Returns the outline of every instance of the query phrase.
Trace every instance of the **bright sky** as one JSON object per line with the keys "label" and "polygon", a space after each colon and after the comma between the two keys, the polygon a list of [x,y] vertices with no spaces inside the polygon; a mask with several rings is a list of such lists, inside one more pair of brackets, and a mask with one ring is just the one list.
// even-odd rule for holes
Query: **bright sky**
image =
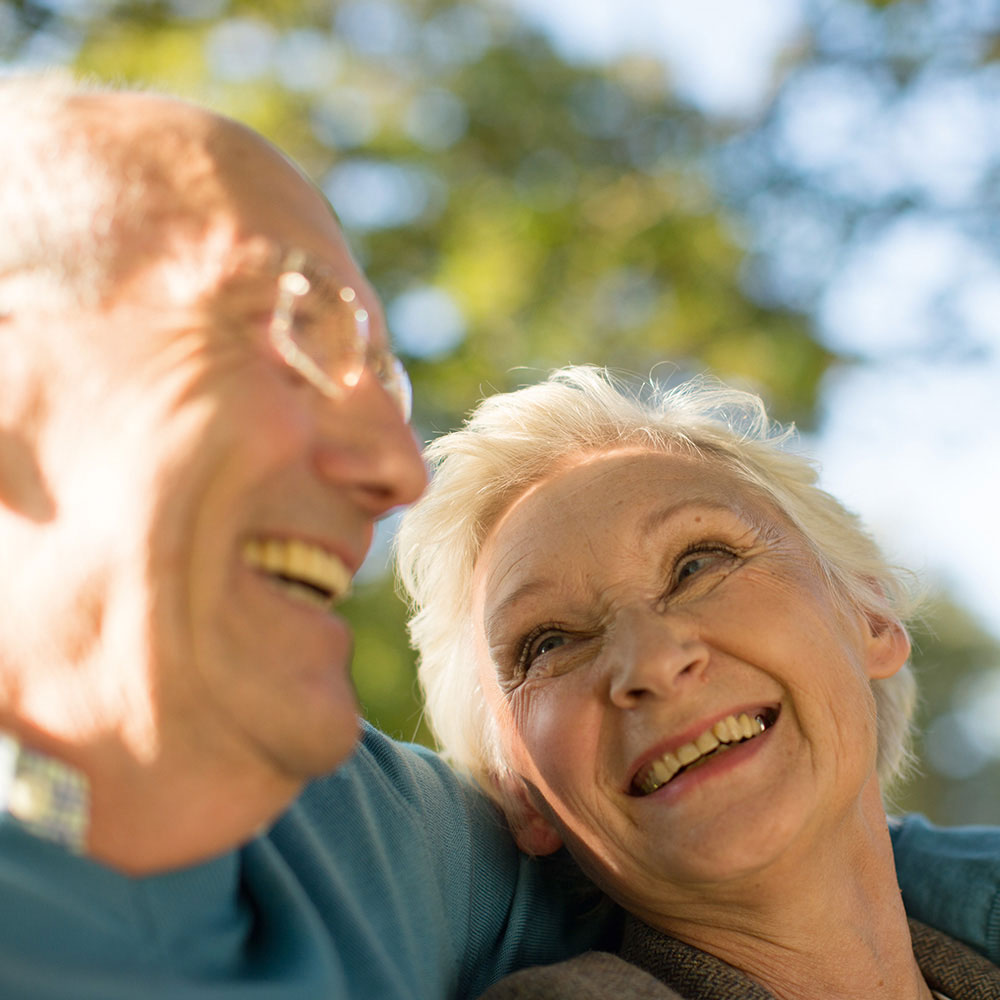
{"label": "bright sky", "polygon": [[[902,223],[853,258],[823,293],[819,332],[831,347],[857,356],[860,363],[829,378],[823,397],[821,432],[808,445],[823,465],[826,486],[860,513],[891,552],[904,564],[947,581],[987,627],[1000,636],[1000,542],[996,499],[1000,492],[1000,421],[993,417],[1000,381],[1000,266],[946,224]],[[567,57],[596,61],[628,51],[649,52],[667,60],[676,92],[708,111],[737,116],[751,112],[768,93],[774,57],[794,39],[801,24],[799,0],[572,0],[507,0],[548,32]],[[807,101],[809,114],[788,113],[787,154],[828,171],[832,183],[852,186],[908,183],[928,192],[945,205],[966,195],[978,176],[977,167],[996,152],[997,130],[983,127],[1000,87],[973,92],[951,79],[933,80],[889,123],[876,88],[817,78]],[[944,291],[957,284],[945,336],[932,317]],[[825,101],[822,130],[815,127],[819,103]],[[864,30],[863,23],[844,23],[843,31]]]}

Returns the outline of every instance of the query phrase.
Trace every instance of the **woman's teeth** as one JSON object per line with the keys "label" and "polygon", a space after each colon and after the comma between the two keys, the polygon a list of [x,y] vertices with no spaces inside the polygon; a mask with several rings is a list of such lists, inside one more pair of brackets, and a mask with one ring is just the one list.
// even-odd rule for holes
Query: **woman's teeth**
{"label": "woman's teeth", "polygon": [[632,782],[632,793],[641,796],[650,794],[671,780],[681,771],[709,756],[713,756],[733,745],[754,738],[771,726],[775,720],[772,712],[765,710],[752,718],[745,713],[735,716],[731,715],[717,722],[695,739],[656,759],[639,771]]}
{"label": "woman's teeth", "polygon": [[243,560],[252,568],[264,571],[272,581],[294,598],[310,605],[328,610],[338,601],[350,594],[351,572],[338,557],[318,547],[299,540],[253,539],[246,542],[243,548]]}

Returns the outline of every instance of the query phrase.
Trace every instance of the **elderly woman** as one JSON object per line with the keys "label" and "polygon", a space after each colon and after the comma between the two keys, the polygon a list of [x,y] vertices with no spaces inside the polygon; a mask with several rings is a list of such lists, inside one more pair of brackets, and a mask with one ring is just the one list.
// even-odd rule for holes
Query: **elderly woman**
{"label": "elderly woman", "polygon": [[912,609],[905,578],[890,567],[852,514],[819,488],[809,461],[783,449],[789,434],[771,424],[756,396],[697,381],[663,393],[630,394],[599,369],[568,367],[538,386],[485,400],[463,429],[434,441],[428,452],[436,477],[426,497],[405,517],[398,541],[401,573],[416,612],[411,625],[432,724],[446,752],[499,800],[524,851],[545,855],[565,845],[591,879],[631,914],[619,958],[591,955],[551,969],[525,971],[493,988],[490,997],[885,998],[916,1000],[1000,997],[1000,969],[950,938],[908,920],[898,890],[882,793],[906,762],[906,737],[915,695],[904,620]]}

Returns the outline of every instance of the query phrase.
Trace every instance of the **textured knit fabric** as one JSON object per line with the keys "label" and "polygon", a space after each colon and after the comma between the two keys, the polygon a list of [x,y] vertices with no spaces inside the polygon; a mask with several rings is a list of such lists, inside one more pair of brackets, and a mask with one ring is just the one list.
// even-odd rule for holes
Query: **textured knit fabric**
{"label": "textured knit fabric", "polygon": [[[620,957],[596,952],[542,969],[525,970],[504,979],[484,994],[483,1000],[775,1000],[774,994],[739,970],[706,953],[659,932],[638,921],[628,921]],[[915,956],[930,988],[943,992],[952,1000],[998,1000],[1000,996],[1000,970],[976,952],[941,933],[912,920],[910,924]]]}
{"label": "textured knit fabric", "polygon": [[[623,959],[638,966],[671,987],[685,1000],[776,1000],[772,993],[732,966],[663,934],[638,921],[629,921],[621,951]],[[1000,996],[1000,969],[977,953],[951,938],[912,919],[910,925],[915,957],[929,986],[944,993],[953,1000],[998,1000]],[[627,993],[617,993],[616,997],[628,997]]]}
{"label": "textured knit fabric", "polygon": [[7,1000],[153,1000],[161,998],[281,998],[285,1000],[431,1000],[478,995],[492,980],[523,965],[557,961],[591,946],[613,946],[621,921],[608,907],[598,907],[564,860],[534,862],[517,853],[497,813],[480,795],[458,780],[431,754],[403,747],[369,729],[356,755],[332,777],[312,783],[275,826],[241,850],[184,870],[147,878],[129,878],[31,835],[9,816],[0,821],[0,996]]}
{"label": "textured knit fabric", "polygon": [[682,996],[647,972],[615,955],[603,952],[590,952],[570,960],[548,966],[524,970],[506,977],[484,993],[479,1000],[685,1000]]}
{"label": "textured knit fabric", "polygon": [[1000,1000],[1000,968],[960,943],[912,919],[910,925],[915,956],[929,986],[952,1000]]}

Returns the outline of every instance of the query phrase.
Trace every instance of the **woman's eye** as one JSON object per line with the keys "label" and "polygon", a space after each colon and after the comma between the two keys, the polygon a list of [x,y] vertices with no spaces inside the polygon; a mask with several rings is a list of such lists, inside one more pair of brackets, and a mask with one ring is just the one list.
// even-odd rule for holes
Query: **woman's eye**
{"label": "woman's eye", "polygon": [[527,656],[529,664],[533,660],[565,644],[566,640],[566,636],[560,633],[548,633],[541,636],[529,645],[527,652]]}
{"label": "woman's eye", "polygon": [[702,555],[686,560],[680,567],[677,575],[678,581],[682,581],[691,576],[696,574],[711,562],[711,557],[706,555]]}
{"label": "woman's eye", "polygon": [[542,657],[566,645],[569,639],[565,633],[549,629],[538,631],[534,637],[529,636],[527,640],[523,643],[520,658],[521,669],[527,671],[537,661]]}
{"label": "woman's eye", "polygon": [[707,569],[720,566],[731,561],[734,554],[727,550],[714,549],[712,550],[703,550],[692,553],[688,556],[683,557],[679,564],[676,575],[677,582],[680,583],[703,572]]}

